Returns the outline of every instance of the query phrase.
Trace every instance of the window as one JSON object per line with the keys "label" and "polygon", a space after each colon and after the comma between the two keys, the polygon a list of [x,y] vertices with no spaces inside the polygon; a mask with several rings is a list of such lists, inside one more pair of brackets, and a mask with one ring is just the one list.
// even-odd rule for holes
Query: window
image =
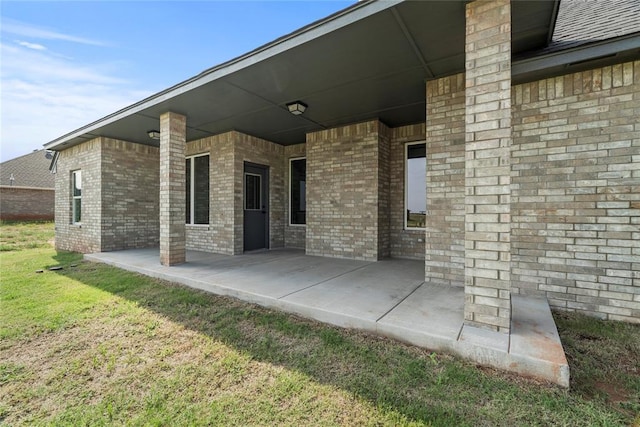
{"label": "window", "polygon": [[77,224],[81,223],[81,215],[82,179],[80,170],[72,171],[72,223]]}
{"label": "window", "polygon": [[290,217],[290,225],[306,225],[306,158],[290,159],[290,162]]}
{"label": "window", "polygon": [[260,175],[249,173],[245,173],[245,210],[261,210],[261,191],[262,187],[261,182],[262,177]]}
{"label": "window", "polygon": [[405,190],[405,208],[406,212],[405,223],[405,228],[409,229],[424,228],[426,219],[426,143],[413,143],[406,145]]}
{"label": "window", "polygon": [[198,155],[186,159],[186,224],[209,224],[209,214],[210,210],[209,203],[209,155]]}

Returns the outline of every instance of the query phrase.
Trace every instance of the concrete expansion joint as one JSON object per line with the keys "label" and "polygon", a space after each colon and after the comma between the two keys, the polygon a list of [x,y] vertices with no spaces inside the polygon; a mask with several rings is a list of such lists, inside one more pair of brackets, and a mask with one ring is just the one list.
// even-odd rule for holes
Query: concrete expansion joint
{"label": "concrete expansion joint", "polygon": [[369,264],[354,268],[350,270],[334,276],[330,277],[326,279],[302,288],[298,289],[282,296],[278,299],[283,299],[287,297],[300,292],[317,286],[340,277],[354,272],[362,269],[368,266]]}
{"label": "concrete expansion joint", "polygon": [[425,282],[422,282],[416,286],[412,291],[403,298],[390,308],[383,314],[376,319],[376,323],[380,322],[380,321],[408,298],[412,296],[419,288],[423,286]]}

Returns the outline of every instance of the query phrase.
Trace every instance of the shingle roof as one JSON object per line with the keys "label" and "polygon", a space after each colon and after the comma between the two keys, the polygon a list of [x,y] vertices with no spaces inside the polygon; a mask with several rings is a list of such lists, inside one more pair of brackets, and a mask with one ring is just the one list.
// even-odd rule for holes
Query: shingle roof
{"label": "shingle roof", "polygon": [[556,24],[551,43],[548,47],[538,52],[543,54],[575,47],[581,45],[640,32],[640,0],[561,0],[558,13]]}
{"label": "shingle roof", "polygon": [[18,187],[55,188],[55,176],[49,172],[49,168],[51,160],[45,157],[45,150],[38,150],[31,153],[0,163],[0,185],[7,186],[11,185],[10,176],[14,176],[13,186]]}

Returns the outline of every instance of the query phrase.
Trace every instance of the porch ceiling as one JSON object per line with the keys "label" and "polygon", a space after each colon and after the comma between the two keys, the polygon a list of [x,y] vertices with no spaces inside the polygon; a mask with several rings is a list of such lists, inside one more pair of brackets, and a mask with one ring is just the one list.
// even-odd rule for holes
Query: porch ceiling
{"label": "porch ceiling", "polygon": [[[46,148],[60,150],[100,135],[150,145],[159,145],[147,136],[147,130],[159,128],[159,116],[167,110],[187,115],[187,141],[232,130],[236,130],[285,145],[305,142],[305,133],[377,117],[392,127],[425,121],[424,81],[464,71],[465,1],[393,1],[362,2],[236,59],[206,71],[191,79],[48,143]],[[512,32],[514,54],[546,46],[553,28],[558,0],[544,1],[515,1],[512,7]],[[302,116],[293,116],[286,110],[286,103],[299,99],[309,106]]]}

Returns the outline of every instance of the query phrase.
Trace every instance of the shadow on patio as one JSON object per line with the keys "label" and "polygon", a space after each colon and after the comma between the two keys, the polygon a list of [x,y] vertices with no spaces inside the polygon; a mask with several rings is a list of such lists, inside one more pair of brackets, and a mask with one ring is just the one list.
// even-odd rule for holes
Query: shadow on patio
{"label": "shadow on patio", "polygon": [[[256,361],[282,367],[299,373],[317,382],[341,389],[380,408],[413,421],[432,423],[436,425],[462,425],[470,419],[478,419],[480,409],[489,424],[498,424],[505,419],[496,412],[496,403],[509,401],[508,396],[521,395],[523,383],[491,370],[487,372],[461,360],[363,333],[319,325],[315,322],[222,296],[174,285],[146,280],[138,280],[125,271],[113,274],[100,274],[102,266],[84,262],[79,268],[65,268],[57,273],[130,301],[192,331],[201,333],[238,351]],[[224,259],[231,259],[245,270],[275,263],[277,258],[308,270],[313,261],[341,264],[340,260],[304,256],[300,252],[272,251],[236,257],[191,253],[187,264],[180,267],[170,267],[171,271],[190,271],[194,274],[199,270],[203,277],[210,277],[201,268],[212,269],[217,264],[218,274],[232,273]],[[141,269],[145,264],[160,269],[156,249],[94,255],[85,258],[118,256],[127,262],[130,270]],[[421,265],[421,262],[400,260],[397,265],[405,268],[389,269],[396,260],[374,263],[357,263],[354,272],[360,272],[368,266],[390,266],[377,271],[410,271],[409,264]],[[536,406],[546,399],[549,389],[526,387],[528,405]],[[389,295],[404,304],[407,300],[404,296]],[[341,303],[336,298],[336,306],[350,307],[349,301]],[[299,258],[308,258],[309,264]],[[417,295],[415,289],[409,295]]]}
{"label": "shadow on patio", "polygon": [[[75,268],[65,268],[55,272],[132,302],[190,330],[200,333],[237,351],[255,361],[281,367],[304,375],[316,382],[343,390],[357,398],[385,411],[419,424],[436,425],[464,425],[471,419],[477,419],[479,406],[488,403],[502,393],[517,395],[521,389],[522,384],[494,371],[485,372],[461,360],[365,333],[321,325],[316,322],[242,301],[169,283],[152,280],[141,280],[125,271],[107,275],[98,264],[84,263]],[[550,391],[545,388],[539,388],[536,399]],[[132,263],[141,262],[141,257],[128,256]],[[482,417],[496,421],[492,413]],[[460,400],[450,398],[458,395]],[[192,265],[199,261],[192,259]]]}
{"label": "shadow on patio", "polygon": [[85,255],[87,260],[110,264],[125,269],[220,295],[224,295],[342,327],[354,328],[386,336],[428,349],[453,353],[478,363],[546,380],[569,387],[569,369],[547,300],[512,295],[512,326],[510,334],[497,333],[467,325],[463,322],[464,288],[439,286],[424,282],[423,261],[396,259],[371,262],[308,256],[301,250],[282,249],[231,256],[191,251],[187,252],[187,263],[171,267],[160,266],[158,249],[140,249]]}

